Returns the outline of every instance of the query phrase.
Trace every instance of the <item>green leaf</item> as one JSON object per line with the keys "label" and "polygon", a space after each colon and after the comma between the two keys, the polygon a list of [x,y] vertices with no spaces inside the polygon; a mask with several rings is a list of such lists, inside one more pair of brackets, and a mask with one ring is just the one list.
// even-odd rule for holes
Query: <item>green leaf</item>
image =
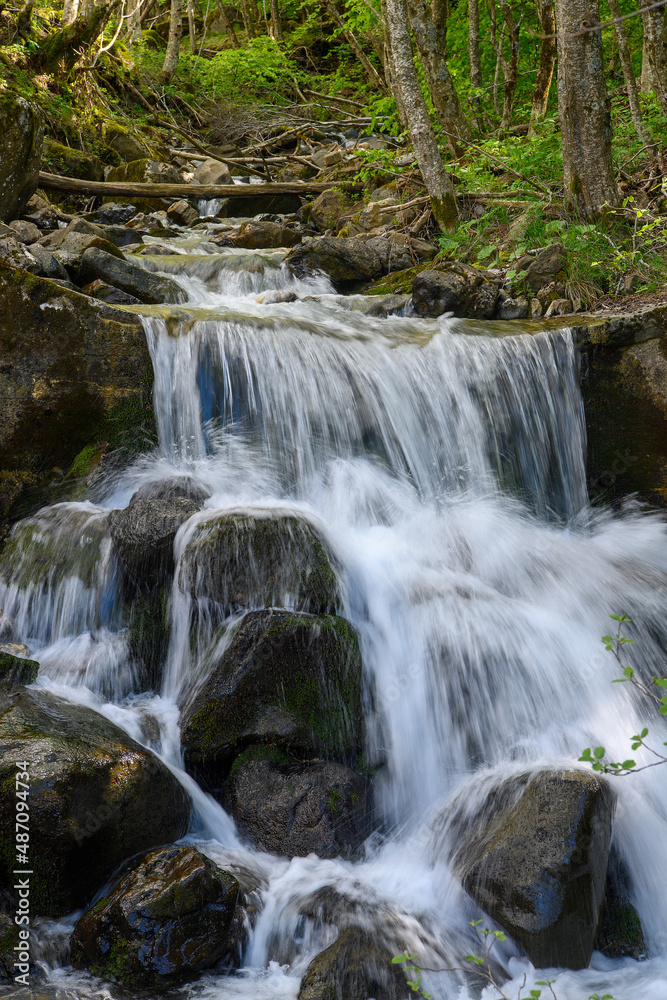
{"label": "green leaf", "polygon": [[623,762],[622,766],[624,770],[629,770],[633,769],[636,765],[635,761],[630,759]]}
{"label": "green leaf", "polygon": [[594,749],[593,754],[596,760],[601,760],[605,755],[606,751],[603,746],[599,746]]}
{"label": "green leaf", "polygon": [[486,245],[479,250],[476,257],[480,260],[485,259],[491,256],[496,251],[496,247],[493,245]]}
{"label": "green leaf", "polygon": [[667,689],[667,678],[661,678],[653,677],[653,684],[656,686]]}

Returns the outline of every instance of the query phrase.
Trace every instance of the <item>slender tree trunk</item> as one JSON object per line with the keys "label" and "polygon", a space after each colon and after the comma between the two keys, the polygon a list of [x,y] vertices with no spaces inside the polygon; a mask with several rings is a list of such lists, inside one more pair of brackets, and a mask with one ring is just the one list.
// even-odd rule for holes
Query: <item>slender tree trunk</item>
{"label": "slender tree trunk", "polygon": [[194,55],[196,51],[196,35],[195,12],[194,0],[186,0],[186,4],[188,23],[188,32],[190,53]]}
{"label": "slender tree trunk", "polygon": [[447,142],[454,156],[460,155],[461,149],[472,140],[472,131],[463,111],[443,54],[446,49],[446,16],[443,2],[432,0],[430,18],[426,8],[425,0],[409,0],[410,15],[413,34],[420,56],[430,93],[436,113],[447,134]]}
{"label": "slender tree trunk", "polygon": [[580,33],[582,26],[600,24],[598,0],[556,0],[556,23],[558,35],[558,101],[563,150],[565,202],[577,207],[582,215],[594,216],[600,213],[605,205],[617,205],[619,198],[612,162],[612,127],[603,69],[601,33],[597,30]]}
{"label": "slender tree trunk", "polygon": [[616,22],[614,27],[618,45],[618,50],[627,92],[631,115],[634,127],[644,145],[648,145],[650,141],[642,116],[633,68],[626,29],[624,21],[620,20],[622,13],[619,0],[608,0],[610,12]]}
{"label": "slender tree trunk", "polygon": [[385,77],[389,88],[396,104],[397,112],[403,133],[410,131],[410,125],[407,113],[402,101],[400,89],[397,85],[396,80],[396,70],[394,62],[390,40],[388,22],[383,10],[382,20],[385,56],[384,67]]}
{"label": "slender tree trunk", "polygon": [[278,0],[270,0],[271,16],[273,23],[274,38],[278,41],[282,41],[283,39],[282,22],[278,2]]}
{"label": "slender tree trunk", "polygon": [[30,35],[33,11],[35,6],[36,0],[25,0],[19,11],[17,22],[17,31],[20,36],[26,38]]}
{"label": "slender tree trunk", "polygon": [[387,22],[394,72],[393,82],[409,122],[411,139],[417,160],[431,203],[434,218],[440,229],[454,230],[457,220],[457,209],[451,178],[445,170],[417,76],[413,56],[407,7],[407,0],[383,0],[383,12]]}
{"label": "slender tree trunk", "polygon": [[217,0],[217,5],[219,10],[220,20],[233,48],[240,48],[240,43],[237,38],[232,23],[229,18],[223,4],[222,0]]}
{"label": "slender tree trunk", "polygon": [[[667,117],[667,26],[664,6],[652,10],[643,12],[642,16],[644,32],[644,51],[648,62],[647,83],[650,73],[650,84],[656,95],[663,113]],[[646,7],[652,0],[640,0],[640,7]]]}
{"label": "slender tree trunk", "polygon": [[169,84],[177,68],[182,34],[182,0],[171,0],[169,37],[163,65],[159,78],[161,84]]}
{"label": "slender tree trunk", "polygon": [[529,136],[533,131],[535,124],[543,120],[546,114],[550,89],[554,71],[556,52],[555,21],[553,0],[536,0],[536,4],[542,37],[539,63],[533,95],[529,131]]}
{"label": "slender tree trunk", "polygon": [[468,4],[469,22],[468,48],[470,68],[470,75],[471,85],[476,88],[481,88],[483,84],[480,49],[479,0],[469,0]]}
{"label": "slender tree trunk", "polygon": [[509,44],[509,61],[501,55],[501,61],[505,83],[503,101],[503,110],[500,127],[505,130],[510,127],[518,79],[519,43],[519,23],[515,21],[511,8],[507,0],[500,0],[500,9],[507,32]]}
{"label": "slender tree trunk", "polygon": [[248,39],[255,38],[255,26],[257,22],[257,18],[253,18],[250,2],[250,0],[240,0],[240,6],[243,22]]}
{"label": "slender tree trunk", "polygon": [[141,38],[140,0],[128,0],[128,12],[126,35],[127,39],[130,44]]}
{"label": "slender tree trunk", "polygon": [[356,37],[348,27],[339,12],[333,0],[325,0],[327,10],[332,19],[343,33],[348,43],[355,53],[365,71],[370,83],[377,88],[383,91],[387,89],[386,84],[366,55],[361,45]]}

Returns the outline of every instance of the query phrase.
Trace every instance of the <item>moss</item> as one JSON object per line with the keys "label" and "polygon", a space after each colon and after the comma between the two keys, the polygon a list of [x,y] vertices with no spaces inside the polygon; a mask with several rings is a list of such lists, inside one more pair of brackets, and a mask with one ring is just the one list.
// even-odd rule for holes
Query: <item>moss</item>
{"label": "moss", "polygon": [[629,902],[625,900],[615,900],[606,903],[598,931],[596,946],[606,957],[615,959],[629,956],[637,960],[646,957],[646,948],[641,921],[635,907]]}
{"label": "moss", "polygon": [[266,760],[280,767],[289,767],[296,761],[275,745],[261,745],[259,746],[253,746],[249,748],[235,758],[230,768],[228,777],[232,778],[247,762],[257,760]]}
{"label": "moss", "polygon": [[358,290],[362,293],[369,295],[402,294],[411,294],[415,277],[423,270],[433,269],[433,262],[429,262],[401,271],[397,271],[377,281],[365,285]]}
{"label": "moss", "polygon": [[64,145],[45,136],[42,158],[42,162],[52,173],[86,180],[97,181],[104,179],[104,171],[101,163],[97,157],[77,149]]}
{"label": "moss", "polygon": [[7,681],[23,685],[30,684],[36,680],[39,670],[39,663],[28,659],[22,659],[6,653],[0,653],[0,680]]}
{"label": "moss", "polygon": [[131,986],[133,982],[133,975],[136,965],[136,954],[140,946],[140,942],[129,942],[122,938],[115,941],[103,962],[91,968],[91,972],[100,978],[108,978]]}
{"label": "moss", "polygon": [[168,610],[169,594],[168,588],[156,588],[140,594],[132,601],[131,618],[128,639],[131,656],[141,667],[143,674],[143,681],[150,689],[159,690],[161,677],[161,669],[167,654],[169,642]]}

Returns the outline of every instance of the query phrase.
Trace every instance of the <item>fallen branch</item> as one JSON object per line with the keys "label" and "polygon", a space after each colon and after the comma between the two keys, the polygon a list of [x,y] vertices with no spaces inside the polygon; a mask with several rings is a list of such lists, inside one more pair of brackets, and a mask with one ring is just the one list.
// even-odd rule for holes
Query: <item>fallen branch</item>
{"label": "fallen branch", "polygon": [[39,186],[43,188],[77,194],[152,199],[171,198],[175,199],[186,198],[209,199],[233,197],[244,198],[261,195],[302,194],[314,194],[329,190],[334,187],[351,193],[363,191],[363,185],[346,182],[284,182],[261,183],[249,185],[241,184],[211,185],[132,182],[96,182],[65,177],[39,171]]}

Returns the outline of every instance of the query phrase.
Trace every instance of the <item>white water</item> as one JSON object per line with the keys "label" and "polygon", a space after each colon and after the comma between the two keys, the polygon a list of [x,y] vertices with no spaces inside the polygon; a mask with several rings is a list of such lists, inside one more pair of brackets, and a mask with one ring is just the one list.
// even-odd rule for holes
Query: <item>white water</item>
{"label": "white water", "polygon": [[[198,677],[187,633],[189,598],[174,588],[172,644],[160,694],[132,694],[135,680],[124,640],[114,557],[104,531],[104,509],[125,505],[139,484],[179,472],[191,473],[212,492],[204,511],[181,529],[175,547],[178,557],[197,520],[214,509],[243,506],[292,508],[304,512],[324,531],[343,569],[346,615],[359,630],[369,693],[368,758],[382,765],[377,791],[387,834],[370,839],[364,861],[272,858],[243,846],[223,809],[181,772],[198,810],[191,838],[225,868],[254,873],[259,914],[238,976],[206,976],[181,992],[208,1000],[294,998],[311,957],[335,938],[336,928],[360,922],[397,953],[407,947],[427,966],[459,966],[472,946],[468,922],[479,914],[450,874],[445,820],[457,795],[472,810],[502,778],[533,765],[572,766],[583,747],[604,742],[613,759],[623,759],[648,710],[634,702],[630,687],[611,685],[616,663],[600,644],[611,611],[623,610],[637,622],[640,643],[632,653],[655,673],[664,673],[667,542],[662,518],[637,513],[617,518],[586,507],[584,421],[574,353],[568,331],[501,339],[469,334],[465,323],[401,318],[375,319],[342,306],[324,279],[293,282],[273,255],[213,254],[189,240],[178,257],[143,259],[144,265],[175,274],[191,300],[185,307],[141,309],[156,373],[155,408],[161,447],[109,485],[101,506],[68,503],[36,517],[31,547],[3,564],[0,603],[42,665],[39,683],[94,706],[180,767],[176,701]],[[586,1000],[594,992],[613,994],[614,1000],[665,1000],[667,990],[667,861],[663,849],[667,804],[667,769],[657,769],[619,781],[614,838],[630,870],[650,954],[646,963],[595,956],[589,971],[555,973],[557,1000]],[[74,997],[105,995],[100,983],[53,964],[71,925],[45,923],[40,948],[51,977],[44,994]],[[503,988],[511,996],[541,977],[508,945],[496,956],[512,981]],[[429,974],[425,983],[438,1000],[469,997],[459,975]],[[26,563],[37,550],[50,568],[26,584]]]}

